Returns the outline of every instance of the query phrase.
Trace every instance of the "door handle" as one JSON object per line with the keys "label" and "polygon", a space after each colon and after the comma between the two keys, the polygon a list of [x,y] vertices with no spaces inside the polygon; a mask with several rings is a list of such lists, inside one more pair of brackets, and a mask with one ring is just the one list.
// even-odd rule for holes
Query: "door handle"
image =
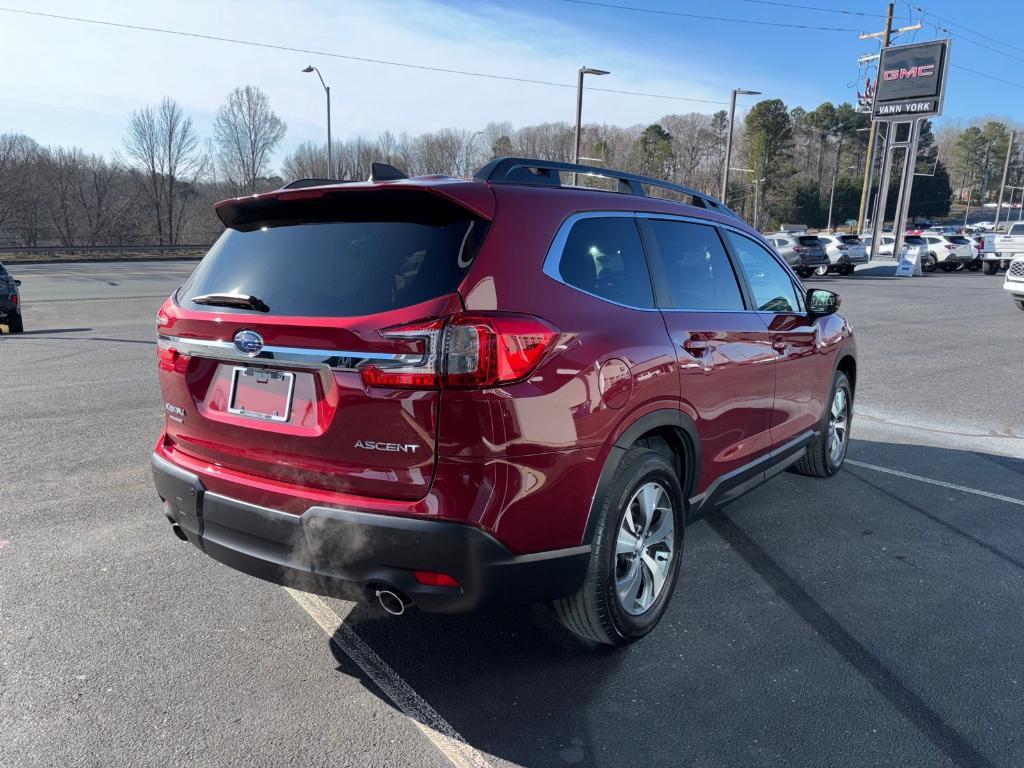
{"label": "door handle", "polygon": [[695,338],[688,338],[683,341],[682,344],[683,349],[692,355],[698,357],[703,355],[709,350],[708,342],[704,340]]}
{"label": "door handle", "polygon": [[776,351],[781,352],[785,352],[788,346],[786,342],[781,339],[777,339],[772,341],[772,346]]}

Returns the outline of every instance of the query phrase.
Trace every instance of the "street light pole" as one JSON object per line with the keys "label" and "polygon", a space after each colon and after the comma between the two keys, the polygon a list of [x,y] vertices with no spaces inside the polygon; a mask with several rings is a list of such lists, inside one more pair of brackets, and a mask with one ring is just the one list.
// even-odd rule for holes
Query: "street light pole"
{"label": "street light pole", "polygon": [[726,204],[726,198],[730,167],[731,159],[736,100],[737,95],[760,95],[762,92],[742,89],[734,89],[731,93],[731,97],[728,129],[727,130],[725,159],[722,177],[720,196],[720,200]]}
{"label": "street light pole", "polygon": [[330,88],[324,81],[320,72],[316,67],[309,65],[301,71],[307,73],[316,72],[326,93],[327,119],[327,161],[328,165],[327,176],[333,178],[332,148],[331,123]]}
{"label": "street light pole", "polygon": [[[1015,137],[1015,131],[1010,131],[1008,145],[997,203],[996,215],[994,225],[997,230],[998,228],[1001,215],[1003,196],[1008,174],[1009,165]],[[1009,214],[1006,219],[1009,220]]]}
{"label": "street light pole", "polygon": [[[609,71],[591,68],[584,66],[578,70],[577,98],[576,107],[575,134],[575,144],[573,160],[574,164],[579,164],[581,141],[581,128],[582,106],[583,86],[584,76],[588,74],[599,76],[610,74]],[[574,171],[573,176],[573,184],[575,187],[577,180],[577,175]]]}

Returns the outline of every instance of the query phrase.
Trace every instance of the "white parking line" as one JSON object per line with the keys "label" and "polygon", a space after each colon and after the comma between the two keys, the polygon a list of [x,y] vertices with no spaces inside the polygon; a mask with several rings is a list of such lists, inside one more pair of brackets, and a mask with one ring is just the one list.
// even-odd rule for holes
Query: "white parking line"
{"label": "white parking line", "polygon": [[462,736],[382,659],[320,598],[314,595],[285,587],[285,591],[316,621],[330,638],[331,643],[355,662],[364,672],[423,733],[456,768],[493,768],[484,755],[468,744]]}
{"label": "white parking line", "polygon": [[888,474],[955,490],[1017,505],[1024,506],[1024,500],[943,481],[924,477],[901,471],[875,465],[850,459],[846,459],[846,463],[856,466],[869,469]]}

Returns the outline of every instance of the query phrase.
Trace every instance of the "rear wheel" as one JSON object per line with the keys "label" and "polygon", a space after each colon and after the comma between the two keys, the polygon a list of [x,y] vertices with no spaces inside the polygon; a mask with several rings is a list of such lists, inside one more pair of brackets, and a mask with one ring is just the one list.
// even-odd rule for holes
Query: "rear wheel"
{"label": "rear wheel", "polygon": [[929,256],[923,259],[921,265],[922,271],[927,272],[934,272],[936,268],[936,260]]}
{"label": "rear wheel", "polygon": [[811,277],[814,273],[814,269],[805,268],[801,268],[796,271],[800,278],[805,279]]}
{"label": "rear wheel", "polygon": [[841,371],[837,371],[834,377],[829,401],[821,425],[819,435],[807,449],[806,454],[793,466],[796,472],[813,477],[828,478],[840,470],[844,462],[849,440],[849,430],[852,419],[852,390],[848,377]]}
{"label": "rear wheel", "polygon": [[8,320],[9,333],[13,334],[22,333],[24,329],[22,316],[19,314],[12,317]]}
{"label": "rear wheel", "polygon": [[826,264],[818,267],[814,270],[814,274],[818,276],[825,276],[828,272],[829,268]]}
{"label": "rear wheel", "polygon": [[844,264],[837,268],[838,273],[843,276],[848,276],[854,273],[854,266],[849,264]]}
{"label": "rear wheel", "polygon": [[999,267],[999,263],[996,261],[983,261],[983,271],[985,275],[993,275],[997,274]]}
{"label": "rear wheel", "polygon": [[607,492],[593,512],[599,516],[591,548],[591,558],[584,583],[576,594],[554,602],[553,608],[561,623],[574,634],[585,639],[611,645],[625,645],[640,639],[655,627],[664,613],[676,583],[683,543],[683,495],[675,467],[658,452],[635,446],[627,452],[616,471]]}
{"label": "rear wheel", "polygon": [[971,271],[975,271],[975,272],[979,270],[981,266],[977,261],[972,261],[966,265],[967,269]]}

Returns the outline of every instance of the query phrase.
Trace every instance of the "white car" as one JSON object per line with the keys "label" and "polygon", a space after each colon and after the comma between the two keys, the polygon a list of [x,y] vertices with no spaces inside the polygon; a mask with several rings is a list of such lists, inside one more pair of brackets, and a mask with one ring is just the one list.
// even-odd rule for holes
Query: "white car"
{"label": "white car", "polygon": [[1018,308],[1024,311],[1024,257],[1015,257],[1011,262],[1007,271],[1004,284],[1004,289],[1010,293]]}
{"label": "white car", "polygon": [[975,231],[992,231],[994,228],[994,222],[990,221],[981,221],[976,223],[972,225]]}
{"label": "white car", "polygon": [[922,235],[928,246],[929,254],[934,257],[940,269],[948,272],[968,266],[974,266],[976,255],[970,240],[962,235],[946,235],[927,232]]}
{"label": "white car", "polygon": [[[905,235],[903,251],[910,247],[923,247],[924,251],[921,257],[921,267],[923,271],[928,272],[935,271],[937,261],[929,255],[927,248],[927,244],[923,237],[915,235]],[[893,235],[885,233],[880,236],[879,246],[875,255],[893,258],[895,239]],[[865,234],[861,238],[870,256],[873,235]]]}
{"label": "white car", "polygon": [[856,264],[867,263],[869,259],[867,250],[858,235],[837,233],[835,234],[819,234],[818,238],[822,243],[830,263],[829,267],[818,267],[818,273],[823,274],[827,271],[833,271],[841,275],[848,275],[853,273]]}

